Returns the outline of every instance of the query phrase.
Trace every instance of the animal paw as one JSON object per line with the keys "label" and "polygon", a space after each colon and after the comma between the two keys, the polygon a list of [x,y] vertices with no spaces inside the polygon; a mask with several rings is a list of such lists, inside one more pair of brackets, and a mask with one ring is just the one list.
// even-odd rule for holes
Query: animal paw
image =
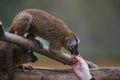
{"label": "animal paw", "polygon": [[18,65],[15,67],[21,69],[23,73],[26,69],[27,70],[32,71],[33,70],[33,66],[32,65],[28,63],[29,64],[24,64]]}

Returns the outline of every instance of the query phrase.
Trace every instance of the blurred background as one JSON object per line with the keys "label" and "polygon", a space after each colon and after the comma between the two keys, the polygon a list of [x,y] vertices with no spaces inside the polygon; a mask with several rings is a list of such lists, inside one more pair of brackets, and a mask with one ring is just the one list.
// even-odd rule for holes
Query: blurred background
{"label": "blurred background", "polygon": [[[58,18],[64,21],[72,31],[76,33],[79,37],[81,41],[79,48],[80,53],[84,58],[93,62],[100,66],[120,66],[120,21],[120,0],[1,0],[0,5],[0,20],[4,21],[3,22],[3,24],[6,30],[8,30],[10,25],[11,25],[13,19],[16,14],[21,11],[28,8],[38,8],[46,11]],[[34,54],[37,55],[39,59],[40,60],[35,63],[32,65],[46,67],[63,68],[67,68],[70,66],[66,66],[60,63],[53,60],[47,58],[36,53]],[[45,44],[44,40],[43,43]]]}

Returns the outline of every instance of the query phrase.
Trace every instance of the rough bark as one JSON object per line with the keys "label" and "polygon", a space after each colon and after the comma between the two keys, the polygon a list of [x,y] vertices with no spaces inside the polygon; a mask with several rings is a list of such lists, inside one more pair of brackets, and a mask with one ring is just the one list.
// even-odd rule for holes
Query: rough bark
{"label": "rough bark", "polygon": [[[23,73],[20,69],[16,69],[15,72],[15,80],[79,80],[78,77],[76,77],[72,69],[49,69],[45,68],[47,69],[39,68],[35,68],[31,71],[27,70],[27,68]],[[92,68],[90,69],[91,73],[96,80],[120,80],[120,67],[102,67],[100,68]],[[0,80],[7,80],[7,76],[5,75],[1,77],[2,79]]]}

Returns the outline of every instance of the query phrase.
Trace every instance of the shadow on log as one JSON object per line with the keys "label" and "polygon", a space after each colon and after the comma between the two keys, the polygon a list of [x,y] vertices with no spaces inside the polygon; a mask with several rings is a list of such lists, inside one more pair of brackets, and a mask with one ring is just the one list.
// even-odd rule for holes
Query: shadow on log
{"label": "shadow on log", "polygon": [[[26,71],[22,72],[21,69],[16,69],[15,72],[15,80],[79,80],[75,75],[72,69],[50,69],[52,68],[48,69],[50,68],[43,69],[43,68],[34,67],[32,71],[30,71],[26,69],[24,70]],[[120,67],[102,67],[100,68],[93,68],[89,69],[91,70],[91,74],[93,75],[94,78],[95,76],[96,80],[120,80]],[[7,80],[7,76],[5,75],[1,77],[2,79],[0,80]]]}

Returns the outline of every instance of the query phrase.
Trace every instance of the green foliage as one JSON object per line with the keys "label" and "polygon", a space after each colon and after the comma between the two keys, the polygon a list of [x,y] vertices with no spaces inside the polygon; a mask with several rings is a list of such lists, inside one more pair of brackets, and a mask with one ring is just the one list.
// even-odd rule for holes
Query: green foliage
{"label": "green foliage", "polygon": [[38,37],[35,38],[38,40],[44,45],[48,46],[49,44],[47,41],[42,38]]}

